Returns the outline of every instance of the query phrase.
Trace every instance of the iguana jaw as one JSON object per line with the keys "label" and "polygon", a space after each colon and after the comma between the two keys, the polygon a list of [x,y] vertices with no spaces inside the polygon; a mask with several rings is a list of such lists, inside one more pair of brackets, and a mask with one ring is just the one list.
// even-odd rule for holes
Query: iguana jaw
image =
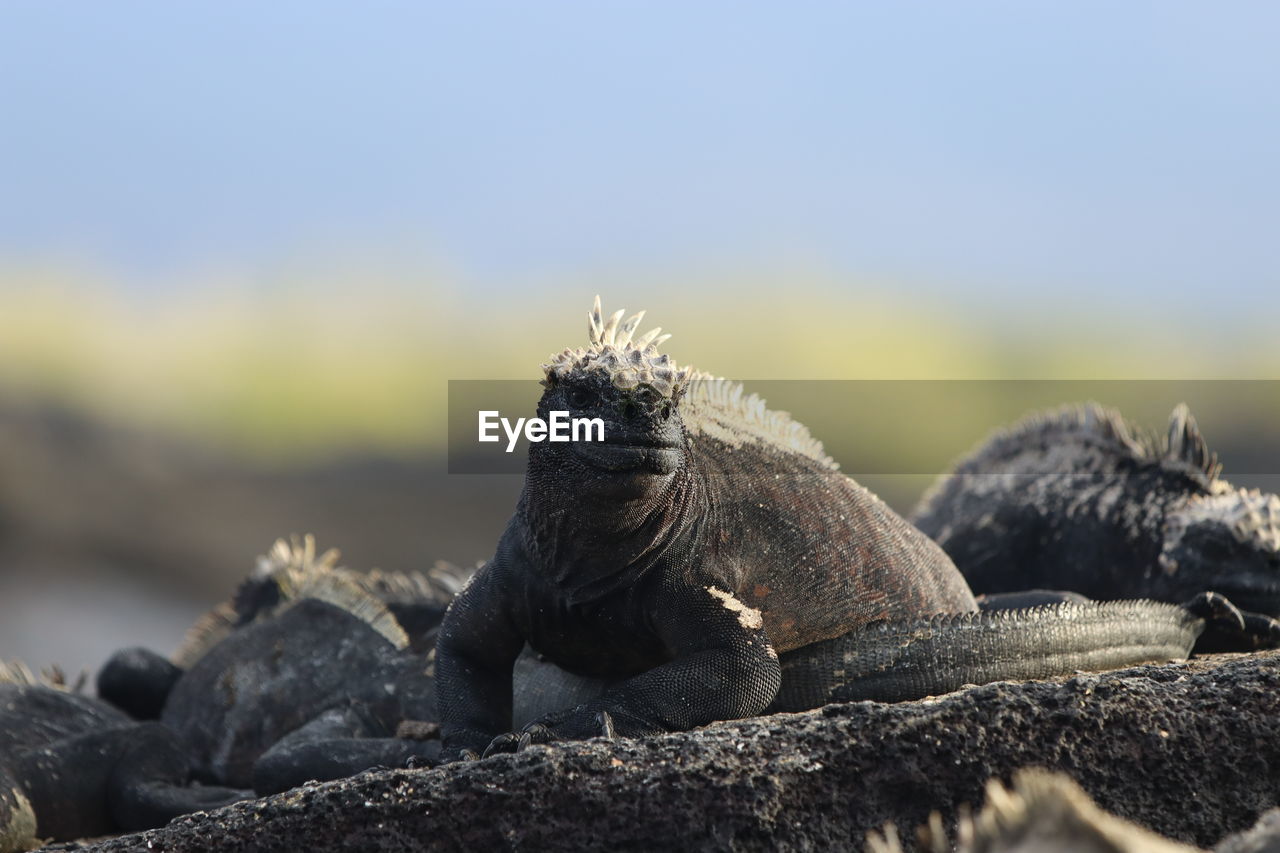
{"label": "iguana jaw", "polygon": [[632,472],[637,474],[670,475],[679,468],[683,458],[683,448],[677,444],[650,442],[627,443],[623,442],[603,442],[597,443],[579,442],[572,445],[573,452],[587,464],[599,469],[614,472]]}

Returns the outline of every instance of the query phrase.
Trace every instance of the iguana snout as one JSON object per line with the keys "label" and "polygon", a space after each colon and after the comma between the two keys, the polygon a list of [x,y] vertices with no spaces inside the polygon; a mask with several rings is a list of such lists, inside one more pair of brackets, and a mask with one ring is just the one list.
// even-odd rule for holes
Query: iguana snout
{"label": "iguana snout", "polygon": [[[628,389],[619,388],[598,372],[569,376],[546,390],[539,404],[539,416],[549,419],[553,411],[566,411],[581,427],[568,443],[560,445],[590,466],[607,471],[631,471],[656,474],[670,474],[679,468],[684,456],[685,439],[675,401],[647,386]],[[557,448],[544,445],[533,452],[557,452]]]}

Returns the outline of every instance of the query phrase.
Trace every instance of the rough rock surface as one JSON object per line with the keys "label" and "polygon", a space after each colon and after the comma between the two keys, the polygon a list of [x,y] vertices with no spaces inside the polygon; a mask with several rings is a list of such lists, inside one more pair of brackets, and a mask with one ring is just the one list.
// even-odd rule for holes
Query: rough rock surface
{"label": "rough rock surface", "polygon": [[1262,812],[1280,802],[1280,651],[1249,655],[1217,655],[1177,665],[1149,666],[1047,682],[986,684],[934,700],[898,704],[848,703],[805,713],[722,723],[696,731],[635,740],[566,743],[439,769],[378,771],[333,783],[308,785],[280,795],[179,819],[163,829],[112,839],[87,848],[100,851],[559,849],[862,849],[866,832],[892,820],[905,829],[923,823],[934,808],[953,824],[957,805],[981,803],[984,783],[1025,766],[1047,767],[1073,777],[1102,808],[1177,840],[1205,847],[1252,826]]}

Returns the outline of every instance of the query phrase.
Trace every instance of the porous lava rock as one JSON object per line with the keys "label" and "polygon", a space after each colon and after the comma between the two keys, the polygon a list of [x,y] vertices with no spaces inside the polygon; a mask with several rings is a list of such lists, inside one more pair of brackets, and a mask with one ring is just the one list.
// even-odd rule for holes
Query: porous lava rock
{"label": "porous lava rock", "polygon": [[1177,840],[1205,848],[1251,827],[1263,812],[1280,802],[1280,652],[1214,655],[1180,664],[1154,665],[1043,682],[990,684],[937,698],[893,705],[867,702],[833,705],[814,711],[716,724],[696,731],[635,740],[571,742],[429,770],[382,770],[178,819],[165,828],[111,839],[81,848],[102,851],[489,850],[862,849],[867,832],[892,820],[907,834],[937,809],[951,825],[961,804],[980,805],[988,778],[1010,779],[1016,769],[1034,765],[1071,776],[1105,810]]}

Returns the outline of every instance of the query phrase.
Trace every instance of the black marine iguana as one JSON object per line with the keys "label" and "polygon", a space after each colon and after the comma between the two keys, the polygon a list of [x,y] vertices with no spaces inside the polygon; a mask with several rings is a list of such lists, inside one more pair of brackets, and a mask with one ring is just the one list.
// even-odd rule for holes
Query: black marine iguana
{"label": "black marine iguana", "polygon": [[[605,421],[605,442],[532,443],[522,495],[491,562],[476,573],[449,607],[437,643],[437,688],[447,757],[520,748],[528,742],[602,734],[644,735],[777,710],[800,710],[845,698],[909,699],[998,679],[1036,677],[1186,656],[1203,621],[1177,606],[1147,602],[1054,605],[1019,611],[980,612],[966,583],[943,551],[869,492],[842,474],[804,427],[733,383],[677,366],[657,351],[659,329],[632,339],[642,314],[621,322],[621,311],[604,321],[597,300],[589,319],[589,347],[565,350],[545,365],[539,417],[560,410]],[[599,697],[541,718],[517,736],[512,727],[512,665],[525,642],[567,671],[607,682]]]}
{"label": "black marine iguana", "polygon": [[[1094,598],[1146,598],[1177,603],[1209,589],[1223,595],[1247,613],[1248,632],[1230,638],[1228,645],[1280,643],[1280,581],[1280,496],[1232,487],[1219,476],[1221,468],[1185,404],[1173,409],[1165,439],[1149,436],[1125,420],[1118,411],[1093,403],[1036,414],[990,436],[930,488],[909,519],[942,546],[977,593],[1003,593],[1034,587],[1072,590]],[[1214,635],[1217,646],[1228,639]]]}
{"label": "black marine iguana", "polygon": [[376,766],[403,766],[411,757],[433,764],[439,753],[439,740],[395,737],[402,722],[435,720],[435,695],[429,655],[438,621],[459,583],[452,573],[356,573],[337,566],[336,550],[317,556],[313,539],[278,542],[228,603],[217,606],[198,622],[172,662],[143,648],[117,652],[98,675],[98,694],[140,718],[155,718],[179,736],[201,779],[273,793],[311,779],[336,779]]}
{"label": "black marine iguana", "polygon": [[162,825],[180,814],[223,806],[252,795],[250,791],[188,785],[191,775],[187,753],[176,734],[155,722],[136,722],[104,702],[67,689],[60,679],[38,678],[21,665],[0,663],[0,853],[31,849],[38,839],[67,840],[117,831],[144,829]]}

